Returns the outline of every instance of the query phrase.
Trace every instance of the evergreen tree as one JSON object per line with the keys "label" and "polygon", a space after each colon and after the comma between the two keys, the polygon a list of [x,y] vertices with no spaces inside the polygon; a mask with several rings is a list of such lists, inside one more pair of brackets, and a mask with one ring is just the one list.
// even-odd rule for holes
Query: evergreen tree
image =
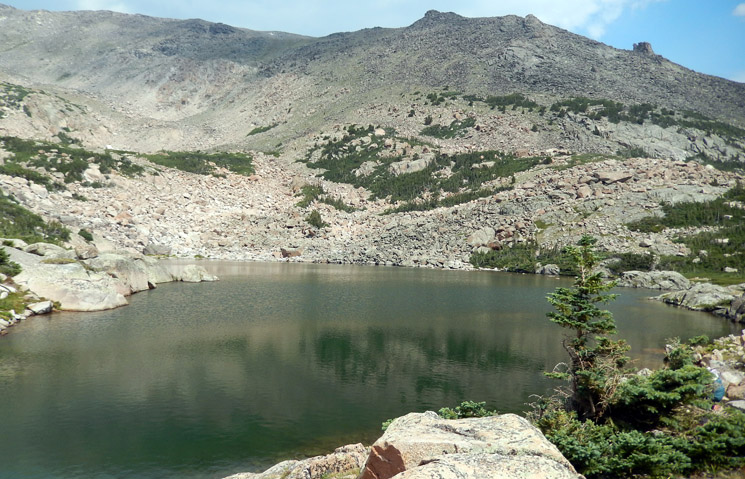
{"label": "evergreen tree", "polygon": [[557,311],[548,313],[550,320],[575,332],[564,340],[563,345],[570,358],[566,373],[547,373],[551,377],[567,380],[570,384],[570,391],[567,403],[568,408],[575,411],[581,419],[598,419],[602,417],[620,381],[623,367],[629,359],[624,355],[629,349],[625,342],[611,340],[606,336],[615,334],[616,328],[612,313],[599,308],[597,304],[605,304],[617,296],[607,293],[616,283],[604,281],[602,273],[592,271],[600,259],[593,248],[597,240],[587,234],[574,246],[567,247],[566,251],[572,259],[578,272],[572,288],[559,287],[547,298]]}

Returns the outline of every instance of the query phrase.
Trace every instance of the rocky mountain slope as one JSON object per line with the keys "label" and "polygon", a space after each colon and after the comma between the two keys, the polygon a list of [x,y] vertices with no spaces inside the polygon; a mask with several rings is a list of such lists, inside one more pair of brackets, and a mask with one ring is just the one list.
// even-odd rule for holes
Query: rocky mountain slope
{"label": "rocky mountain slope", "polygon": [[[473,19],[432,11],[408,28],[375,29],[311,38],[276,32],[257,32],[196,20],[181,21],[103,12],[28,12],[0,5],[0,188],[29,208],[76,231],[84,228],[137,252],[149,247],[179,255],[239,259],[314,261],[467,268],[475,253],[487,254],[535,244],[539,250],[552,250],[586,232],[601,237],[601,245],[610,251],[671,257],[699,254],[675,239],[686,228],[647,232],[628,227],[629,221],[664,213],[662,202],[713,201],[743,180],[741,170],[745,156],[745,85],[693,72],[654,54],[649,45],[639,43],[633,51],[619,50],[544,24],[532,16]],[[251,166],[238,169],[235,158],[219,151],[243,152]],[[177,151],[210,151],[213,155],[190,157]],[[737,270],[739,256],[725,253]],[[37,139],[36,147],[16,139]]]}

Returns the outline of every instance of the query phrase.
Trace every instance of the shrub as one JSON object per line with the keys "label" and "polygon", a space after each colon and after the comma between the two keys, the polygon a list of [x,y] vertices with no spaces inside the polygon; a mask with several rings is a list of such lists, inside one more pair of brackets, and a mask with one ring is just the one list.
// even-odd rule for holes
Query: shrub
{"label": "shrub", "polygon": [[317,199],[321,195],[325,193],[323,189],[322,185],[314,185],[306,184],[301,187],[301,191],[295,196],[300,196],[304,197],[297,203],[297,206],[304,208],[308,206],[313,201]]}
{"label": "shrub", "polygon": [[226,168],[234,173],[242,175],[249,175],[254,172],[251,156],[243,153],[214,153],[192,152],[176,152],[167,151],[156,154],[146,155],[147,159],[154,163],[192,173],[205,175],[210,174],[214,174],[216,167],[222,167]]}
{"label": "shrub", "polygon": [[9,255],[4,248],[0,247],[0,273],[4,274],[7,276],[14,276],[20,273],[22,269],[18,263],[14,262],[9,259]]}
{"label": "shrub", "polygon": [[447,126],[439,125],[431,125],[421,130],[420,134],[423,135],[443,139],[450,139],[462,136],[464,136],[467,129],[473,127],[476,122],[475,118],[468,118],[461,121],[455,120]]}
{"label": "shrub", "polygon": [[250,136],[262,133],[270,130],[278,126],[278,123],[274,123],[270,125],[257,127],[251,130],[246,136]]}
{"label": "shrub", "polygon": [[47,242],[58,244],[70,239],[70,231],[58,222],[54,221],[47,223],[39,216],[23,207],[11,196],[5,196],[0,190],[0,237],[23,239],[26,243]]}
{"label": "shrub", "polygon": [[319,229],[329,226],[328,223],[324,222],[318,210],[314,210],[306,217],[306,221],[312,226]]}
{"label": "shrub", "polygon": [[88,231],[84,229],[80,229],[78,233],[79,237],[80,236],[88,242],[92,242],[93,240],[93,235]]}
{"label": "shrub", "polygon": [[626,271],[650,271],[653,269],[655,262],[655,257],[651,254],[625,253],[613,253],[611,257],[611,261],[607,263],[607,267],[613,274],[618,275]]}
{"label": "shrub", "polygon": [[486,402],[463,401],[460,405],[454,408],[444,407],[438,411],[438,415],[446,419],[455,419],[494,416],[499,414],[496,410],[492,411],[485,409]]}

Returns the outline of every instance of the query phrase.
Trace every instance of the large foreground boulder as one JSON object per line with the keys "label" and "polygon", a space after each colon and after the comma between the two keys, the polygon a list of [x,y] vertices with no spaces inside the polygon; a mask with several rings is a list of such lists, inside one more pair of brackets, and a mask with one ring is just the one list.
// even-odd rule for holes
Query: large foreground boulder
{"label": "large foreground boulder", "polygon": [[383,436],[374,443],[359,479],[420,478],[451,478],[468,479],[498,477],[503,478],[547,477],[554,478],[580,478],[573,467],[544,435],[525,419],[513,414],[488,417],[453,420],[443,419],[433,412],[414,413],[398,418],[391,423]]}
{"label": "large foreground boulder", "polygon": [[516,479],[520,478],[571,479],[583,478],[552,444],[525,419],[512,414],[491,417],[450,420],[443,419],[433,412],[409,414],[394,420],[371,448],[365,448],[360,444],[345,446],[326,456],[320,456],[300,461],[284,461],[260,473],[243,473],[232,475],[225,479],[369,479]]}

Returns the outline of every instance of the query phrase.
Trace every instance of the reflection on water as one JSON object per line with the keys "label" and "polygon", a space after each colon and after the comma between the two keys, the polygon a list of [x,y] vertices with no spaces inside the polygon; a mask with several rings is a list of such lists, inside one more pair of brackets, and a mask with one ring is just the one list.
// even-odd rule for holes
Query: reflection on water
{"label": "reflection on water", "polygon": [[[547,321],[545,295],[562,282],[536,276],[324,265],[201,263],[222,278],[219,283],[162,285],[155,291],[135,295],[130,306],[107,312],[80,314],[67,313],[29,320],[0,341],[0,397],[5,405],[0,441],[4,446],[2,477],[218,477],[244,470],[256,470],[283,458],[326,452],[344,443],[375,440],[383,420],[402,414],[456,404],[465,399],[484,400],[502,412],[523,412],[531,394],[542,393],[554,386],[541,373],[564,359],[560,328]],[[632,354],[644,365],[657,365],[665,337],[729,334],[729,325],[721,320],[641,300],[649,292],[625,291],[612,306],[622,335],[633,346]]]}

